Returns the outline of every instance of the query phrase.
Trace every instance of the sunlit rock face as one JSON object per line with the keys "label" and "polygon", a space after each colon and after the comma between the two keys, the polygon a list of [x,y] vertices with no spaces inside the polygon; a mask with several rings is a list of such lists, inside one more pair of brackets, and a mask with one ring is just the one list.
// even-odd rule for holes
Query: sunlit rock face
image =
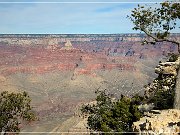
{"label": "sunlit rock face", "polygon": [[[173,58],[173,61],[171,58],[168,60],[172,60],[172,61],[160,62],[158,66],[155,68],[155,72],[159,75],[158,76],[152,83],[145,87],[145,91],[144,95],[146,99],[151,99],[151,97],[156,96],[156,93],[160,90],[164,92],[175,93],[175,96],[172,103],[171,102],[172,106],[174,101],[174,105],[175,106],[171,107],[175,109],[158,110],[152,110],[155,106],[154,107],[154,103],[142,105],[139,106],[139,109],[144,112],[144,116],[138,121],[133,123],[132,130],[138,134],[152,135],[153,134],[169,134],[178,135],[180,132],[180,113],[179,106],[180,102],[179,97],[180,97],[179,80],[179,71],[178,73],[180,66],[180,57],[177,56]],[[162,100],[162,102],[166,102],[163,99]]]}
{"label": "sunlit rock face", "polygon": [[170,109],[166,110],[162,110],[160,111],[156,110],[149,112],[145,114],[146,116],[142,118],[138,121],[133,123],[133,125],[132,127],[134,132],[136,132],[138,134],[150,135],[157,134],[157,135],[161,134],[165,134],[178,135],[180,131],[180,110],[174,109]]}
{"label": "sunlit rock face", "polygon": [[65,44],[65,46],[60,49],[62,50],[72,50],[73,48],[73,47],[70,41],[68,40]]}
{"label": "sunlit rock face", "polygon": [[[176,83],[174,82],[178,82],[180,81],[178,77],[177,78],[179,67],[180,69],[180,57],[178,57],[177,60],[176,60],[172,62],[166,61],[168,62],[163,62],[159,63],[159,64],[155,69],[155,73],[158,74],[158,77],[150,84],[145,87],[145,91],[144,95],[147,99],[154,95],[159,89],[162,89],[164,91],[175,91],[175,93],[179,93],[179,89],[175,89],[175,87]],[[179,102],[179,101],[174,101],[178,103],[175,104],[179,104]]]}

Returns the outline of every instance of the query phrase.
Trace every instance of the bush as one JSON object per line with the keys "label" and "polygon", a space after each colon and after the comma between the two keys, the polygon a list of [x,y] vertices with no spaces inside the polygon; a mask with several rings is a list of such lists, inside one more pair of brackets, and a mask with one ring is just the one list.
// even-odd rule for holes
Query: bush
{"label": "bush", "polygon": [[175,93],[176,92],[172,91],[167,90],[169,91],[158,90],[154,96],[150,101],[152,103],[154,103],[155,107],[154,109],[158,109],[160,110],[165,109],[169,109],[173,108],[174,100]]}
{"label": "bush", "polygon": [[178,55],[173,53],[172,54],[168,54],[169,56],[169,62],[174,62],[178,59]]}
{"label": "bush", "polygon": [[31,100],[27,93],[26,92],[20,93],[9,93],[6,91],[5,91],[0,94],[0,131],[5,133],[10,132],[18,132],[20,131],[20,127],[19,127],[21,119],[22,120],[31,121],[31,120],[35,120],[35,115],[31,110],[30,102]]}
{"label": "bush", "polygon": [[96,104],[90,105],[91,104],[85,105],[84,104],[81,110],[83,114],[84,113],[85,113],[89,115],[88,120],[88,125],[90,130],[92,131],[111,132],[113,133],[110,134],[114,134],[113,132],[124,132],[131,131],[131,127],[134,121],[135,121],[139,120],[142,115],[140,111],[138,109],[139,99],[141,98],[137,97],[137,96],[131,99],[126,97],[122,95],[120,99],[112,99],[105,91],[101,91],[97,93]]}

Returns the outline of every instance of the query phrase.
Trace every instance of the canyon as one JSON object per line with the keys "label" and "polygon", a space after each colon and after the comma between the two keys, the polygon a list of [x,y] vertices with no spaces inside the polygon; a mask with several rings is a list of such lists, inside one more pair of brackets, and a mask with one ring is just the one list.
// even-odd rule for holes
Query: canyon
{"label": "canyon", "polygon": [[[99,89],[101,90],[108,89],[113,95],[118,97],[121,94],[131,96],[137,93],[143,93],[144,86],[153,80],[157,76],[154,72],[154,68],[157,66],[159,61],[164,61],[167,59],[168,53],[177,53],[177,46],[166,42],[160,43],[153,45],[141,45],[142,41],[148,37],[142,34],[0,34],[0,92],[5,90],[15,92],[27,91],[32,99],[32,105],[34,110],[39,118],[39,121],[33,122],[28,127],[24,126],[23,131],[50,132],[54,130],[54,127],[61,126],[74,116],[81,104],[93,101],[95,97],[95,90]],[[180,34],[174,34],[170,37],[176,40],[180,40]],[[74,121],[74,125],[76,125],[77,121]],[[64,129],[58,131],[68,131]]]}

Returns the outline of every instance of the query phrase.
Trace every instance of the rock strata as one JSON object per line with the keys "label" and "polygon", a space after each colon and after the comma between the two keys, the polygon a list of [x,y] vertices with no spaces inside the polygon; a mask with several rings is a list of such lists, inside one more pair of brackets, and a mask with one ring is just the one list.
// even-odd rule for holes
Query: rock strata
{"label": "rock strata", "polygon": [[155,68],[155,72],[158,74],[170,74],[176,76],[177,74],[177,69],[179,68],[180,62],[180,57],[174,62],[169,62],[161,63]]}
{"label": "rock strata", "polygon": [[144,94],[147,99],[151,97],[160,89],[164,91],[171,90],[173,90],[175,86],[176,79],[178,72],[178,70],[180,66],[180,56],[176,61],[172,62],[168,62],[160,63],[159,64],[155,69],[155,73],[158,74],[158,77],[153,81],[154,82],[145,87],[145,94]]}

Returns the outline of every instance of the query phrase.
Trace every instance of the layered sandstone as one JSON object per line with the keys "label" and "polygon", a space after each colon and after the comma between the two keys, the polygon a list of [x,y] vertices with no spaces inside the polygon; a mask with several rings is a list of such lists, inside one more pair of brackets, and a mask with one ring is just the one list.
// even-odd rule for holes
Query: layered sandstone
{"label": "layered sandstone", "polygon": [[159,64],[155,69],[155,73],[157,73],[159,75],[158,78],[157,78],[152,82],[154,83],[149,84],[145,89],[145,96],[146,98],[150,98],[152,96],[160,89],[164,90],[165,91],[170,90],[170,91],[174,90],[175,82],[176,82],[176,78],[178,73],[178,69],[180,68],[180,57],[178,57],[178,59],[176,61],[172,62],[167,62],[159,63]]}

